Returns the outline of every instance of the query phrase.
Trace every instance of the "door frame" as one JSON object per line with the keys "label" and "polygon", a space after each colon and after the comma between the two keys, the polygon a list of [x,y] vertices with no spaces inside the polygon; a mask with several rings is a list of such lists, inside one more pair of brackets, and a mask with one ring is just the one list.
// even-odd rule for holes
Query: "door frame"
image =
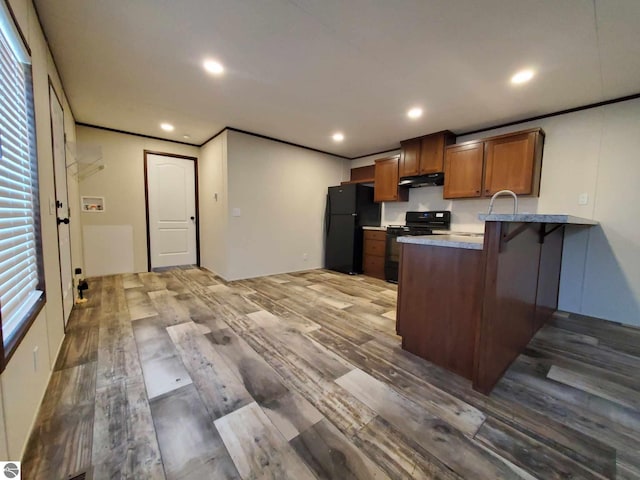
{"label": "door frame", "polygon": [[[64,106],[49,75],[48,74],[49,100],[49,111],[51,139],[51,146],[54,186],[54,198],[56,202],[58,201],[56,189],[56,178],[55,155],[53,121],[51,109],[51,93],[52,91],[61,108],[63,114],[62,119],[64,151],[65,174],[66,172],[66,134],[64,112]],[[62,282],[62,260],[60,252],[60,238],[59,225],[56,225],[57,248],[59,265],[59,275],[60,279],[62,308],[63,326],[63,330],[66,334],[68,322],[64,314],[64,286]],[[70,272],[72,283],[72,310],[75,303],[75,286],[73,260],[73,254],[71,246],[71,227],[69,227],[69,254],[71,271]],[[66,200],[66,204],[68,211],[68,218],[71,218],[70,209],[67,178],[65,178],[66,190],[65,188]],[[58,219],[57,204],[56,204],[55,214]],[[79,218],[73,220],[79,222]]]}
{"label": "door frame", "polygon": [[151,154],[193,161],[194,171],[194,184],[196,228],[196,265],[200,267],[200,258],[199,215],[198,161],[197,157],[188,156],[164,152],[149,150],[145,149],[143,162],[144,166],[145,211],[146,223],[147,257],[147,271],[151,272],[151,256],[150,233],[149,210],[149,203],[147,155]]}

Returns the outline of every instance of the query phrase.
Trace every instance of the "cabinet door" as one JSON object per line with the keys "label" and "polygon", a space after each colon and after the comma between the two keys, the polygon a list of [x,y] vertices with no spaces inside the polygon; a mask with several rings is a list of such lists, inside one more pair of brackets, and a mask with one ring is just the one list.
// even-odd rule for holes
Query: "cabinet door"
{"label": "cabinet door", "polygon": [[448,147],[445,152],[445,177],[443,198],[469,198],[481,196],[483,170],[484,142],[478,142],[476,143],[464,144]]}
{"label": "cabinet door", "polygon": [[370,276],[382,279],[384,279],[384,262],[386,239],[386,232],[382,231],[378,231],[364,230],[364,243],[363,268],[364,274]]}
{"label": "cabinet door", "polygon": [[393,201],[406,201],[409,195],[405,195],[406,189],[399,190],[398,184],[399,162],[398,157],[392,157],[386,159],[376,160],[375,169],[374,202]]}
{"label": "cabinet door", "polygon": [[369,165],[361,167],[352,168],[350,174],[350,183],[370,183],[374,181],[374,165]]}
{"label": "cabinet door", "polygon": [[385,256],[385,240],[371,240],[365,236],[364,245],[364,251],[365,255],[378,256]]}
{"label": "cabinet door", "polygon": [[401,150],[399,168],[399,177],[403,177],[417,175],[419,174],[420,164],[421,142],[419,138],[401,142]]}
{"label": "cabinet door", "polygon": [[490,196],[500,190],[507,189],[519,194],[528,195],[534,193],[534,176],[535,152],[537,132],[530,132],[486,141],[486,163],[484,183],[484,196]]}
{"label": "cabinet door", "polygon": [[365,255],[363,262],[363,272],[365,275],[384,280],[385,279],[384,266],[384,257]]}
{"label": "cabinet door", "polygon": [[444,171],[444,157],[445,147],[455,142],[455,135],[451,132],[447,131],[443,131],[423,137],[421,141],[420,160],[420,174],[425,174],[436,173]]}

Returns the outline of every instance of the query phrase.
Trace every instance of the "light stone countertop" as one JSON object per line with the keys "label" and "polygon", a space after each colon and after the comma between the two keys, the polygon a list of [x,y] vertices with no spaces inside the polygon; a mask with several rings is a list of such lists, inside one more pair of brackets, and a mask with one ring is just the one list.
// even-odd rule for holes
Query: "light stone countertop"
{"label": "light stone countertop", "polygon": [[386,231],[387,227],[385,226],[362,226],[363,230],[383,231]]}
{"label": "light stone countertop", "polygon": [[462,236],[479,237],[483,237],[484,233],[482,232],[466,232],[462,231],[442,230],[434,229],[432,233],[434,235],[453,235]]}
{"label": "light stone countertop", "polygon": [[440,234],[438,235],[412,236],[406,236],[398,237],[397,241],[401,243],[436,246],[477,250],[483,250],[484,238],[482,235],[477,236],[473,236],[449,234],[447,235]]}
{"label": "light stone countertop", "polygon": [[565,214],[548,214],[526,213],[514,214],[479,214],[478,218],[483,221],[521,222],[526,223],[549,223],[568,224],[594,226],[599,224],[599,222],[593,220]]}

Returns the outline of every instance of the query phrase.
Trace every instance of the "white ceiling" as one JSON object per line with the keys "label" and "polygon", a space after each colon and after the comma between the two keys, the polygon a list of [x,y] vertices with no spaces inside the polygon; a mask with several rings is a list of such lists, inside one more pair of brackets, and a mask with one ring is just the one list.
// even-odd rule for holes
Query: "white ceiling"
{"label": "white ceiling", "polygon": [[[142,134],[199,144],[227,125],[350,157],[397,147],[400,140],[444,129],[466,131],[640,92],[640,0],[159,0],[34,0],[77,121]],[[514,72],[527,66],[538,71],[531,83],[514,88],[508,81]],[[217,58],[227,68],[223,77],[212,77],[201,68],[204,58]],[[420,120],[410,121],[405,112],[416,104],[426,111]],[[340,129],[346,137],[342,144],[333,143],[330,135]],[[175,124],[176,131],[168,134],[159,128],[161,121]]]}

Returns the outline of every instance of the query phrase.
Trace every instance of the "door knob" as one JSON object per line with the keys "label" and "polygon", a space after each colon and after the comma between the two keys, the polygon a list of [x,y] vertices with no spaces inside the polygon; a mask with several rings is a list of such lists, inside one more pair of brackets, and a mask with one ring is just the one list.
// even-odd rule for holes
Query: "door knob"
{"label": "door knob", "polygon": [[190,218],[192,221],[195,220],[195,216],[191,216]]}
{"label": "door knob", "polygon": [[59,218],[58,216],[57,220],[57,224],[60,225],[61,223],[68,224],[69,224],[70,221],[69,218]]}

